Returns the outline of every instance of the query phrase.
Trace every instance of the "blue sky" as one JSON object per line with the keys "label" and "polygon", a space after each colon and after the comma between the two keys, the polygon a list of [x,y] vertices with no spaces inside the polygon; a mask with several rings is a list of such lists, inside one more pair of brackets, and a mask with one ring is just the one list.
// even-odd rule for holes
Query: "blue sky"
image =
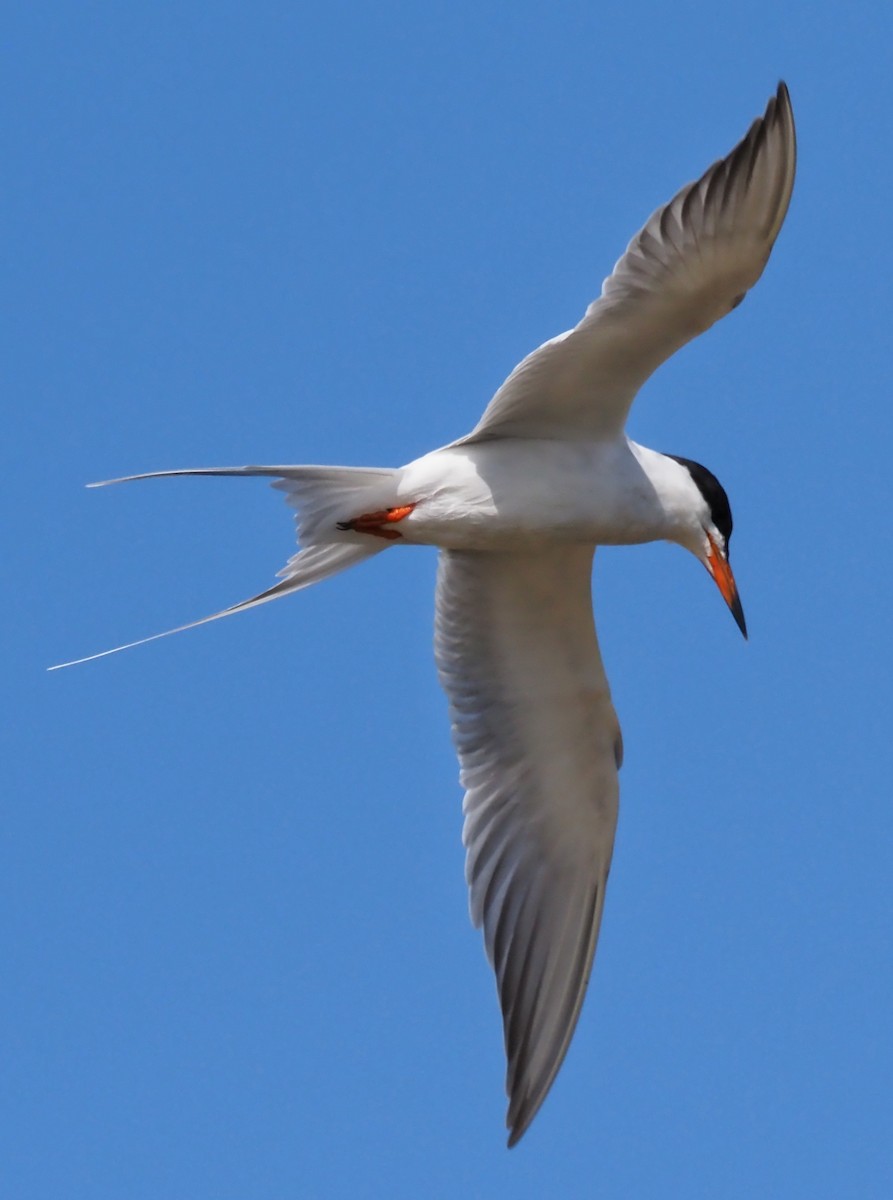
{"label": "blue sky", "polygon": [[[24,5],[8,19],[4,81],[6,405],[2,899],[3,1193],[19,1200],[334,1197],[889,1197],[893,1055],[890,571],[891,8],[878,4],[396,4]],[[710,465],[729,490],[736,521],[733,559],[752,637],[746,645],[702,569],[675,547],[601,551],[594,575],[598,626],[626,742],[619,831],[596,970],[573,1046],[553,1092],[521,1146],[504,1150],[501,1034],[493,984],[465,905],[457,772],[431,657],[433,551],[397,551],[292,600],[73,671],[46,675],[43,667],[203,615],[265,587],[293,549],[290,513],[263,484],[237,480],[169,481],[87,493],[84,482],[142,469],[251,462],[400,463],[467,431],[507,371],[534,345],[575,322],[643,218],[741,136],[782,76],[790,84],[800,137],[800,169],[790,214],[765,277],[740,309],[650,380],[631,417],[634,438]]]}

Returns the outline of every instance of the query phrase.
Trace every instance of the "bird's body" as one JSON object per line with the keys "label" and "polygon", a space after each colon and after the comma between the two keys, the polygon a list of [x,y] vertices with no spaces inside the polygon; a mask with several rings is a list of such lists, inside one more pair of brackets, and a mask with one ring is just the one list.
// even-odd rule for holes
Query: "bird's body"
{"label": "bird's body", "polygon": [[589,583],[595,546],[669,540],[687,548],[709,570],[742,630],[745,622],[728,559],[732,520],[726,492],[706,467],[638,445],[625,434],[626,414],[640,386],[669,355],[735,308],[763,271],[790,202],[796,160],[793,116],[784,84],[738,146],[650,218],[628,247],[577,327],[538,348],[513,370],[470,435],[399,468],[260,466],[155,472],[160,475],[249,475],[270,477],[296,511],[299,546],[272,588],[195,625],[279,598],[313,584],[394,545],[428,544],[440,547],[434,644],[438,670],[447,695],[465,795],[464,839],[471,911],[496,974],[507,1052],[510,1145],[528,1128],[561,1065],[583,1001],[601,921],[616,824],[622,741],[595,635]]}
{"label": "bird's body", "polygon": [[687,493],[688,474],[679,464],[620,435],[603,441],[570,441],[502,438],[447,447],[413,461],[399,472],[393,506],[416,505],[398,527],[403,540],[451,549],[480,550],[532,550],[555,543],[600,545],[629,544],[672,538],[685,524],[682,502]]}

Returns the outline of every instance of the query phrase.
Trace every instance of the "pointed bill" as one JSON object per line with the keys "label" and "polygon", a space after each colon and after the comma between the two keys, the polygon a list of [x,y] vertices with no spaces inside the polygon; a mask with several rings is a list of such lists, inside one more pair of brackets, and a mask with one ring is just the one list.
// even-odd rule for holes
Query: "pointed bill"
{"label": "pointed bill", "polygon": [[726,555],[719,547],[715,539],[708,533],[710,548],[705,565],[716,583],[734,618],[745,639],[748,637],[745,619],[735,580]]}

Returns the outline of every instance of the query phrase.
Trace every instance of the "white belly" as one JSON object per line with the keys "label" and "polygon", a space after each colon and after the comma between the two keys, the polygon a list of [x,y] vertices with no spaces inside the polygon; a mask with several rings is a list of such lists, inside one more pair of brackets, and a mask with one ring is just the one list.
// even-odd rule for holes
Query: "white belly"
{"label": "white belly", "polygon": [[399,503],[415,503],[415,510],[398,525],[404,540],[456,549],[511,549],[558,541],[600,544],[630,544],[666,537],[666,518],[648,478],[626,440],[609,443],[572,443],[515,439],[459,446],[436,451],[404,467],[399,486]]}

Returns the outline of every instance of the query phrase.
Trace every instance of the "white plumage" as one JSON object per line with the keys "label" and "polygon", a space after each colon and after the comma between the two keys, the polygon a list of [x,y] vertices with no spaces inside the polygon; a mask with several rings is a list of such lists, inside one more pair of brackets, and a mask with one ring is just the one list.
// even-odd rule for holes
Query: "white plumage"
{"label": "white plumage", "polygon": [[725,492],[706,468],[638,446],[623,433],[627,412],[640,386],[667,357],[734,308],[760,277],[784,219],[792,191],[796,159],[794,122],[784,83],[738,146],[645,222],[577,327],[542,345],[519,364],[494,396],[473,433],[398,470],[288,465],[156,472],[152,475],[257,475],[271,477],[296,511],[300,550],[280,573],[281,583],[204,621],[213,620],[306,587],[397,543],[439,545],[435,648],[438,671],[447,695],[465,795],[464,837],[472,920],[483,928],[486,951],[496,973],[506,1043],[509,1145],[521,1138],[549,1090],[570,1042],[586,989],[602,914],[617,817],[621,737],[596,639],[589,588],[595,546],[669,539],[690,550],[709,569],[744,633],[744,619],[728,560],[731,514]]}

